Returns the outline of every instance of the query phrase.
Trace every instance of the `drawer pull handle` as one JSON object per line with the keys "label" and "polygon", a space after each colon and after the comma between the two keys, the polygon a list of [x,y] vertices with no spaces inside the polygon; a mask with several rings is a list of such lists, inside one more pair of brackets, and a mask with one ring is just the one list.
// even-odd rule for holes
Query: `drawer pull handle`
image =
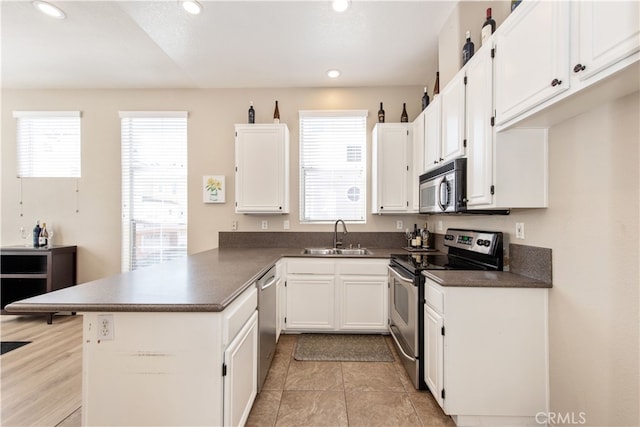
{"label": "drawer pull handle", "polygon": [[581,64],[576,64],[573,69],[574,73],[577,73],[585,70],[586,67],[585,66]]}
{"label": "drawer pull handle", "polygon": [[559,85],[563,82],[562,81],[557,79],[553,79],[551,83],[551,87],[552,86],[554,87]]}

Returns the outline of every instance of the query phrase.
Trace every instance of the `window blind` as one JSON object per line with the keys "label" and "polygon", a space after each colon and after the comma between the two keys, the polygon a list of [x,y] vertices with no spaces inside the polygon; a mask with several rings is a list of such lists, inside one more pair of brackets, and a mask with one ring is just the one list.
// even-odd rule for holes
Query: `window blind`
{"label": "window blind", "polygon": [[17,121],[17,176],[22,178],[33,177],[81,177],[81,115],[79,111],[14,111],[13,114]]}
{"label": "window blind", "polygon": [[120,112],[121,123],[122,177],[122,271],[128,271],[186,256],[187,252],[187,112],[132,112]]}
{"label": "window blind", "polygon": [[339,111],[299,111],[300,128],[300,222],[331,222],[341,219],[352,222],[366,222],[366,110],[343,110]]}

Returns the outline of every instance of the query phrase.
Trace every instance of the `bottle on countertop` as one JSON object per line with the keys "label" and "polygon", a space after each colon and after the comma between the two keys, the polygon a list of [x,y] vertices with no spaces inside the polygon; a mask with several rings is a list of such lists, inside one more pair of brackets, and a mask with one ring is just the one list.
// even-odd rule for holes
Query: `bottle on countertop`
{"label": "bottle on countertop", "polygon": [[422,99],[422,110],[423,110],[428,106],[429,102],[429,98],[427,90],[427,88],[425,85],[424,89],[424,93]]}
{"label": "bottle on countertop", "polygon": [[380,123],[384,123],[385,121],[385,112],[383,108],[383,104],[384,103],[380,102],[380,108],[378,112],[378,122]]}
{"label": "bottle on countertop", "polygon": [[469,31],[466,31],[466,41],[463,47],[462,52],[462,64],[463,66],[471,59],[474,54],[474,44],[471,40]]}
{"label": "bottle on countertop", "polygon": [[435,96],[439,94],[439,72],[436,72],[436,78],[434,86],[433,95],[433,96],[435,100]]}
{"label": "bottle on countertop", "polygon": [[251,103],[250,101],[250,106],[248,112],[248,123],[250,124],[254,124],[255,122],[255,112],[252,101]]}
{"label": "bottle on countertop", "polygon": [[420,246],[418,243],[417,239],[419,235],[417,224],[414,224],[414,228],[412,233],[411,246],[411,247],[415,248]]}
{"label": "bottle on countertop", "polygon": [[488,39],[495,31],[496,27],[496,23],[492,16],[492,9],[487,7],[486,12],[486,19],[482,27],[481,32],[481,45],[483,45],[486,39]]}
{"label": "bottle on countertop", "polygon": [[400,122],[403,123],[407,123],[408,121],[408,116],[406,108],[406,103],[403,103],[403,110],[401,116]]}
{"label": "bottle on countertop", "polygon": [[423,228],[421,232],[422,234],[422,247],[427,249],[430,248],[430,233],[428,229],[428,223],[425,223]]}
{"label": "bottle on countertop", "polygon": [[48,245],[48,236],[49,238],[48,232],[46,228],[46,224],[47,223],[43,222],[39,237],[39,247],[47,247]]}
{"label": "bottle on countertop", "polygon": [[280,116],[278,104],[278,102],[276,99],[275,103],[275,107],[274,111],[273,120],[274,124],[279,124],[280,122]]}
{"label": "bottle on countertop", "polygon": [[39,219],[36,223],[36,225],[33,230],[33,246],[34,248],[38,248],[39,246],[39,240],[41,229],[39,223]]}

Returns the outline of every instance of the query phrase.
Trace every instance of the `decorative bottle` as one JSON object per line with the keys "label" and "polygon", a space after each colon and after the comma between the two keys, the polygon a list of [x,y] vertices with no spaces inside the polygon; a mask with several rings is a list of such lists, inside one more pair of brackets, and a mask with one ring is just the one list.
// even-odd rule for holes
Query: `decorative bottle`
{"label": "decorative bottle", "polygon": [[492,9],[487,7],[486,12],[486,19],[482,27],[481,32],[481,45],[483,45],[486,39],[487,39],[495,32],[496,24],[495,20],[492,17]]}
{"label": "decorative bottle", "polygon": [[406,109],[406,103],[403,103],[403,110],[401,116],[400,122],[403,123],[407,123],[408,121],[408,115]]}
{"label": "decorative bottle", "polygon": [[43,222],[39,237],[39,247],[47,247],[48,245],[48,232],[46,228],[46,224],[47,223]]}
{"label": "decorative bottle", "polygon": [[436,72],[436,78],[434,86],[433,95],[434,99],[435,97],[435,96],[439,94],[439,72]]}
{"label": "decorative bottle", "polygon": [[33,246],[34,248],[38,248],[39,246],[39,240],[41,229],[38,221],[37,220],[36,225],[33,230]]}
{"label": "decorative bottle", "polygon": [[424,87],[424,93],[422,99],[422,110],[423,110],[428,106],[429,102],[429,98],[427,90],[427,87]]}
{"label": "decorative bottle", "polygon": [[280,116],[278,104],[278,102],[276,99],[275,103],[275,107],[274,111],[273,120],[274,124],[279,124],[280,122]]}
{"label": "decorative bottle", "polygon": [[248,112],[248,123],[250,124],[254,124],[255,122],[255,112],[252,101],[251,103],[250,101],[250,106]]}
{"label": "decorative bottle", "polygon": [[462,52],[462,64],[463,66],[471,59],[474,54],[474,44],[471,40],[469,31],[466,31],[466,41],[463,47]]}
{"label": "decorative bottle", "polygon": [[383,104],[384,103],[380,102],[380,108],[378,112],[378,122],[380,123],[384,123],[385,121],[385,112],[383,108]]}

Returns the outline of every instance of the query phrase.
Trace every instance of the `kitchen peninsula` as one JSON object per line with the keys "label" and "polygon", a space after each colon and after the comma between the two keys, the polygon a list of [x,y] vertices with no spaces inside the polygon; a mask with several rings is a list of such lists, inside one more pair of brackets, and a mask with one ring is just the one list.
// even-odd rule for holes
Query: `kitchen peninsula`
{"label": "kitchen peninsula", "polygon": [[[314,257],[302,254],[302,248],[231,248],[227,247],[198,253],[176,261],[113,276],[13,303],[7,308],[14,312],[28,312],[75,311],[83,314],[83,425],[242,425],[246,420],[256,394],[257,293],[253,283],[258,277],[281,259]],[[492,278],[496,286],[523,287],[550,287],[541,281],[503,271]],[[341,260],[366,258],[385,263],[393,249],[371,247],[371,256],[340,256]],[[478,276],[477,285],[486,286],[487,278]],[[473,278],[468,275],[468,286],[474,286]]]}

